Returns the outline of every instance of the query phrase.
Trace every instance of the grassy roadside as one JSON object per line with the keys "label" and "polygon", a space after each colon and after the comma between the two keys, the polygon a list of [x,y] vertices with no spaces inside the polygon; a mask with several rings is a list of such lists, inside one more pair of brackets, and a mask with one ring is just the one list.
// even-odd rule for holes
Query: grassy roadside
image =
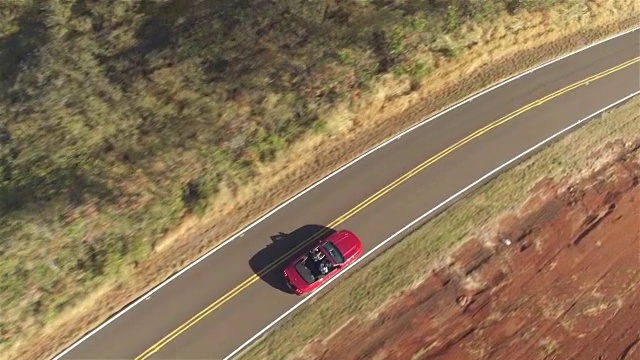
{"label": "grassy roadside", "polygon": [[475,235],[479,235],[499,215],[521,204],[526,198],[531,187],[544,176],[559,180],[563,178],[575,178],[601,164],[607,154],[595,164],[593,153],[603,149],[603,145],[613,141],[627,144],[640,139],[640,97],[636,96],[620,106],[610,110],[580,129],[551,145],[515,167],[503,173],[413,232],[396,245],[337,284],[331,292],[313,300],[313,306],[306,306],[277,328],[266,335],[243,354],[241,359],[283,359],[295,354],[312,340],[317,339],[316,334],[325,333],[327,328],[339,328],[334,319],[365,320],[392,298],[415,285],[426,275],[425,269],[430,269],[454,246]]}
{"label": "grassy roadside", "polygon": [[[204,211],[204,217],[189,216],[182,219],[182,226],[165,236],[166,231],[180,221],[181,211],[164,211],[182,207],[179,197],[167,196],[171,203],[153,203],[153,199],[163,196],[165,189],[145,189],[146,175],[127,181],[126,190],[136,193],[131,199],[116,204],[119,209],[130,207],[136,211],[125,216],[127,221],[122,221],[123,213],[111,212],[105,204],[89,202],[70,210],[67,205],[47,209],[52,216],[37,219],[38,213],[22,222],[3,228],[3,235],[10,238],[14,229],[27,229],[17,238],[23,241],[21,247],[10,247],[2,267],[13,277],[7,285],[17,287],[23,296],[1,298],[8,301],[0,327],[3,348],[17,344],[13,352],[6,352],[8,357],[38,358],[77,335],[79,330],[94,325],[131,298],[177,269],[245,222],[354,155],[431,112],[495,81],[571,49],[618,31],[633,24],[629,17],[622,21],[618,11],[635,3],[627,1],[593,2],[562,2],[554,11],[499,13],[496,21],[477,25],[473,19],[457,24],[449,37],[441,38],[434,48],[413,54],[414,59],[424,56],[434,60],[433,67],[419,82],[414,75],[398,70],[374,79],[368,92],[360,92],[360,98],[345,105],[338,103],[324,118],[325,122],[289,146],[288,155],[255,164],[252,172],[261,179],[259,185],[247,180],[220,184],[219,192]],[[41,255],[53,253],[62,257],[84,255],[87,236],[96,243],[97,263],[87,263],[80,273],[75,267],[60,267],[57,261]],[[130,243],[132,224],[143,224],[158,233],[140,237],[143,243]],[[341,152],[333,152],[338,138],[352,144],[340,148]],[[308,153],[310,148],[316,149],[318,155],[312,158],[297,155]],[[150,209],[147,205],[154,205],[147,218],[137,216]],[[32,264],[23,269],[20,265],[25,258]],[[44,262],[33,261],[34,256],[42,258]],[[127,170],[119,164],[118,169],[123,173]],[[151,253],[149,242],[156,244]],[[166,171],[166,164],[156,164]],[[55,217],[61,213],[62,221]],[[291,158],[301,159],[291,163]]]}

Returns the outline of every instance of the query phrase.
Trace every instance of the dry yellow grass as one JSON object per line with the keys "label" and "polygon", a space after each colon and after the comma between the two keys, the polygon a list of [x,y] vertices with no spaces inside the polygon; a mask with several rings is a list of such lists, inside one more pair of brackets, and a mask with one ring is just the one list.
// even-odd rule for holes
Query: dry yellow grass
{"label": "dry yellow grass", "polygon": [[32,332],[4,352],[2,359],[31,359],[48,357],[78,338],[81,334],[103,321],[112,313],[245,225],[279,203],[374,145],[448,105],[484,88],[493,83],[547,60],[623,30],[637,26],[639,22],[640,4],[633,0],[590,1],[585,9],[573,4],[563,6],[543,14],[523,14],[510,17],[486,26],[466,25],[464,34],[456,39],[449,39],[465,49],[455,61],[439,64],[438,69],[425,78],[417,91],[410,91],[410,80],[387,80],[381,83],[370,97],[361,99],[359,106],[338,108],[326,117],[328,133],[307,136],[292,147],[286,155],[260,170],[259,181],[246,184],[240,189],[224,189],[209,212],[201,220],[189,219],[156,246],[155,253],[133,270],[126,283],[110,283],[54,322],[47,324],[43,330]]}

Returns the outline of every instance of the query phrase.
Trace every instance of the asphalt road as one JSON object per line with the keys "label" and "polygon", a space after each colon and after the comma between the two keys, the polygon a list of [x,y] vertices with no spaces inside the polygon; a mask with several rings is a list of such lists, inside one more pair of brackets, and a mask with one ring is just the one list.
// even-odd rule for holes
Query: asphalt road
{"label": "asphalt road", "polygon": [[[636,31],[576,54],[515,80],[455,109],[378,150],[302,196],[195,266],[63,356],[69,359],[132,359],[137,357],[155,359],[222,359],[263,328],[298,302],[300,298],[282,291],[278,277],[269,274],[253,279],[254,274],[308,236],[332,222],[404,174],[481,128],[552,93],[640,56],[640,32]],[[365,253],[411,221],[488,172],[544,139],[580,119],[640,89],[640,64],[636,63],[551,98],[456,148],[347,218],[335,228],[351,229],[362,239]],[[154,353],[146,351],[191,318],[221,298],[211,312],[167,341]],[[226,295],[251,277],[253,282],[231,296]],[[331,296],[349,296],[344,293],[335,293]]]}

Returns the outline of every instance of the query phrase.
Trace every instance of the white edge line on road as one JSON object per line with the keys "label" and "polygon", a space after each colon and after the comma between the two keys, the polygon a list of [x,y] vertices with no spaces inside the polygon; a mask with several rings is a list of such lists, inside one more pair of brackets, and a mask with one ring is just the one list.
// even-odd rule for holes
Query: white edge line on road
{"label": "white edge line on road", "polygon": [[184,273],[235,239],[243,236],[246,232],[260,223],[284,207],[331,178],[349,167],[393,141],[394,141],[422,126],[469,102],[498,88],[547,66],[571,56],[606,42],[639,30],[640,26],[604,39],[527,70],[466,98],[438,113],[409,128],[369,150],[298,193],[279,205],[244,228],[173,275],[143,295],[123,309],[109,318],[104,322],[68,347],[53,358],[53,360],[58,360],[87,339],[108,325],[140,303],[150,298],[153,294]]}
{"label": "white edge line on road", "polygon": [[499,172],[506,167],[519,160],[539,148],[545,144],[593,117],[598,115],[619,104],[639,94],[639,90],[610,105],[589,115],[573,124],[554,134],[491,171],[448,198],[416,219],[414,220],[366,253],[349,266],[300,301],[248,340],[222,360],[229,360],[238,353],[271,328],[309,300],[336,279],[347,272],[350,268],[366,258],[391,241],[395,238],[433,213],[439,210],[461,195],[474,187],[483,181]]}

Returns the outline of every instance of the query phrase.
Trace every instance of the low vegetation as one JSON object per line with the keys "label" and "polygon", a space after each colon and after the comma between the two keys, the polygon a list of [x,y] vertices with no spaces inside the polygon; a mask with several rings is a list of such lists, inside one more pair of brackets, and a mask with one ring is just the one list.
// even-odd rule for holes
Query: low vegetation
{"label": "low vegetation", "polygon": [[[603,149],[612,142],[627,144],[640,141],[640,95],[607,112],[580,129],[541,151],[512,169],[504,172],[410,234],[399,243],[335,285],[330,296],[322,295],[314,301],[313,306],[304,306],[287,321],[266,335],[243,354],[239,359],[284,359],[302,349],[312,340],[319,340],[317,334],[325,333],[327,328],[338,328],[343,324],[336,324],[334,319],[342,319],[345,323],[351,319],[367,319],[385,304],[421,281],[447,253],[449,249],[476,235],[481,237],[484,229],[499,215],[516,207],[523,203],[533,185],[545,176],[558,181],[587,174],[603,163],[593,164],[593,155]],[[541,344],[541,348],[548,349],[548,344]],[[334,296],[341,293],[351,296]]]}
{"label": "low vegetation", "polygon": [[[238,193],[248,188],[258,195],[263,191],[256,184],[274,178],[279,161],[300,155],[291,150],[312,138],[326,138],[336,133],[347,116],[351,126],[367,127],[352,120],[363,104],[384,91],[395,93],[398,82],[409,84],[397,97],[417,92],[444,68],[455,64],[480,42],[494,43],[527,27],[527,14],[547,15],[554,8],[556,20],[575,21],[575,32],[602,19],[603,26],[584,36],[589,41],[631,26],[632,11],[618,16],[619,7],[637,6],[633,0],[592,1],[588,0],[377,1],[361,0],[339,1],[260,0],[202,1],[157,1],[15,0],[0,3],[0,298],[0,350],[9,358],[36,358],[52,352],[169,273],[242,224],[249,215],[236,215]],[[161,249],[168,234],[189,219],[192,225],[202,216],[209,216],[208,228],[224,207],[229,226],[196,247],[173,250],[170,257],[148,260]],[[495,74],[489,74],[464,91],[473,91],[536,62],[580,45],[571,42]],[[264,195],[267,200],[246,205],[258,212],[296,190],[300,179],[293,177],[277,193]],[[327,164],[305,180],[311,181],[345,158],[326,156]],[[456,93],[433,105],[435,109],[466,94]],[[364,147],[386,135],[381,133],[360,143]],[[75,314],[84,306],[98,311]],[[407,123],[398,122],[389,132]]]}

